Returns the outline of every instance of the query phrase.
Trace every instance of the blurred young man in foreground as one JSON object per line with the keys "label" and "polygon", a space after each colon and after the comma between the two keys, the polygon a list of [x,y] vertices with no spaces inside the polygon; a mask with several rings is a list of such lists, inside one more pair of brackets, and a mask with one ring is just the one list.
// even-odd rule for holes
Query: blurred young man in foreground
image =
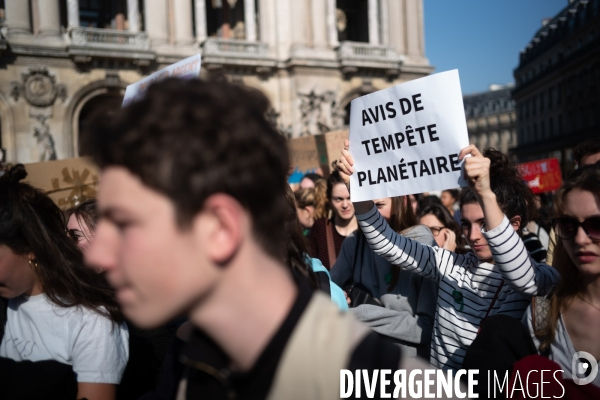
{"label": "blurred young man in foreground", "polygon": [[87,147],[102,169],[98,200],[101,215],[93,244],[86,255],[89,265],[105,270],[126,316],[142,328],[156,327],[179,315],[186,314],[194,327],[180,358],[186,367],[177,388],[177,398],[324,398],[340,398],[340,369],[402,369],[400,350],[359,324],[348,314],[343,313],[322,294],[313,293],[309,285],[301,278],[294,279],[284,264],[286,246],[282,241],[286,208],[285,189],[289,161],[285,139],[268,123],[265,114],[269,107],[267,99],[258,92],[225,82],[165,80],[152,86],[143,99],[125,108],[109,121],[97,121],[87,138]]}

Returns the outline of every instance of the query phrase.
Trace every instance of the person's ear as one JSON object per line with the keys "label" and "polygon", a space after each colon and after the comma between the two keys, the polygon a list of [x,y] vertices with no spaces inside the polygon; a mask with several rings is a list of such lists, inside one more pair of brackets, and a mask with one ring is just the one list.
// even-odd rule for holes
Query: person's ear
{"label": "person's ear", "polygon": [[239,249],[243,241],[243,235],[249,223],[247,214],[239,202],[230,196],[223,194],[216,194],[209,197],[205,202],[202,211],[194,218],[193,227],[196,236],[199,240],[201,245],[205,250],[206,256],[216,264],[225,265],[233,258]]}
{"label": "person's ear", "polygon": [[511,217],[510,222],[512,226],[515,231],[519,231],[521,224],[521,218],[520,216],[516,216],[512,218]]}

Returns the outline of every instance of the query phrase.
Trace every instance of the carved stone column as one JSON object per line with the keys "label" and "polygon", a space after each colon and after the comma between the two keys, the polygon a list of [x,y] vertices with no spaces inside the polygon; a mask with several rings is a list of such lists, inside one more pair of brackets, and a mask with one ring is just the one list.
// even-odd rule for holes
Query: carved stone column
{"label": "carved stone column", "polygon": [[206,8],[206,4],[205,0],[194,0],[196,32],[196,41],[201,44],[207,37],[207,29]]}
{"label": "carved stone column", "polygon": [[67,0],[67,8],[68,24],[68,28],[70,28],[79,27],[80,23],[79,14],[79,1],[77,0]]}
{"label": "carved stone column", "polygon": [[174,25],[175,43],[178,45],[190,45],[194,42],[192,24],[192,3],[188,0],[174,0],[173,8],[174,14]]}
{"label": "carved stone column", "polygon": [[336,0],[326,0],[327,2],[326,6],[327,20],[327,32],[328,42],[331,47],[336,47],[339,45],[338,34],[336,24]]}
{"label": "carved stone column", "polygon": [[257,40],[255,3],[255,0],[244,0],[245,27],[246,33],[245,31],[247,41],[255,41]]}
{"label": "carved stone column", "polygon": [[379,9],[378,0],[368,0],[368,21],[369,39],[369,43],[375,45],[380,44],[379,31]]}
{"label": "carved stone column", "polygon": [[23,36],[27,36],[32,34],[32,29],[30,21],[30,12],[29,1],[19,0],[6,0],[5,4],[6,10],[6,19],[5,23],[8,28],[7,35],[8,37]]}
{"label": "carved stone column", "polygon": [[145,20],[145,29],[149,38],[154,46],[168,43],[168,23],[169,9],[167,0],[145,0],[144,6]]}
{"label": "carved stone column", "polygon": [[127,0],[128,28],[129,32],[136,33],[140,31],[139,16],[139,7],[138,0]]}

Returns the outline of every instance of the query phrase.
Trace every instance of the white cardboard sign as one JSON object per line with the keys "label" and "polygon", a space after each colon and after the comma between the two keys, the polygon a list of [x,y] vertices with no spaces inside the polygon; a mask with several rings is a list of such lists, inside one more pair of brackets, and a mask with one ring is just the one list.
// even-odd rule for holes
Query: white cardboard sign
{"label": "white cardboard sign", "polygon": [[353,202],[468,186],[462,172],[462,163],[457,160],[461,149],[468,146],[469,142],[458,70],[451,70],[411,81],[357,98],[351,102],[350,131],[350,152],[355,160],[354,173],[351,177],[351,197]]}
{"label": "white cardboard sign", "polygon": [[201,65],[201,57],[199,53],[166,67],[133,84],[127,86],[123,100],[122,107],[126,106],[131,102],[142,97],[149,86],[153,83],[169,77],[177,77],[187,79],[196,78],[199,76]]}

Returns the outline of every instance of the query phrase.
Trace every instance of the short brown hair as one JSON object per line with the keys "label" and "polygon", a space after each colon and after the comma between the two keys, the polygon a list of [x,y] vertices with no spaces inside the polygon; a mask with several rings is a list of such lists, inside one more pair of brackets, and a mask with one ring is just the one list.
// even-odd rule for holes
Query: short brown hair
{"label": "short brown hair", "polygon": [[105,114],[90,124],[90,129],[82,141],[82,149],[92,155],[101,168],[113,165],[124,167],[140,178],[145,185],[165,195],[175,204],[178,225],[185,229],[191,220],[202,208],[206,199],[214,193],[225,193],[236,199],[251,215],[254,232],[258,241],[267,252],[275,256],[281,256],[283,223],[286,208],[285,191],[289,159],[286,141],[267,120],[266,113],[270,106],[268,99],[260,91],[227,82],[223,79],[201,80],[197,79],[187,80],[171,78],[152,85],[141,100],[132,103],[108,119]]}

